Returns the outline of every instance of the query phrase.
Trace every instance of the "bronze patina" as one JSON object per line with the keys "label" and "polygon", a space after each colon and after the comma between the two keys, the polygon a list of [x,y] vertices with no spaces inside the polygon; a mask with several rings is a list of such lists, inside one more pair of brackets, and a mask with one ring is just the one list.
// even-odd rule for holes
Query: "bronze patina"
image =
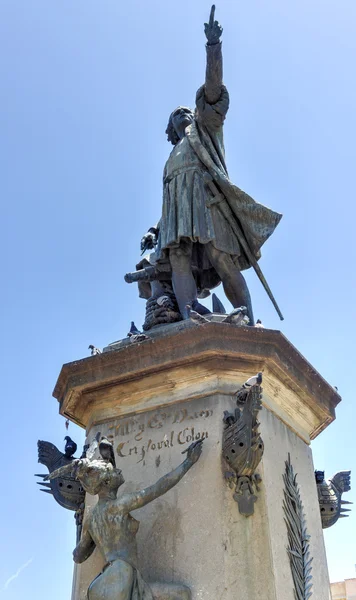
{"label": "bronze patina", "polygon": [[222,450],[224,458],[233,472],[226,472],[225,476],[231,487],[235,487],[234,499],[238,504],[240,513],[247,517],[254,513],[254,503],[258,500],[254,492],[259,490],[260,476],[256,474],[256,470],[263,456],[264,446],[259,430],[258,414],[262,406],[262,390],[260,384],[262,380],[262,374],[260,373],[247,381],[237,393],[237,407],[233,414],[225,410],[223,419],[225,426],[223,433],[223,439]]}
{"label": "bronze patina", "polygon": [[[74,561],[78,563],[85,562],[97,546],[105,561],[105,565],[100,575],[93,580],[88,589],[88,600],[153,600],[153,595],[149,585],[144,581],[138,569],[137,559],[136,536],[140,523],[132,517],[131,512],[146,505],[167,492],[175,486],[198,460],[202,450],[202,441],[195,442],[188,448],[186,459],[175,469],[158,480],[155,484],[136,492],[118,494],[118,490],[124,482],[122,471],[116,467],[112,445],[105,437],[99,444],[100,458],[92,460],[88,458],[73,460],[72,465],[72,473],[81,483],[86,492],[92,495],[99,495],[97,503],[84,522],[81,538],[73,553]],[[48,476],[51,480],[67,472],[68,465],[55,471]],[[187,597],[184,589],[180,597]]]}
{"label": "bronze patina", "polygon": [[350,491],[351,487],[350,483],[351,479],[351,471],[343,471],[336,473],[333,477],[326,481],[324,477],[324,471],[315,471],[315,476],[317,487],[322,525],[323,529],[328,528],[335,524],[339,518],[349,517],[347,513],[351,511],[343,506],[351,504],[353,503],[342,499],[342,493]]}
{"label": "bronze patina", "polygon": [[163,289],[153,281],[167,282],[167,277],[171,277],[171,285],[182,319],[190,318],[187,304],[199,312],[198,297],[202,297],[222,281],[226,295],[234,307],[246,306],[250,324],[254,324],[250,295],[241,271],[253,266],[279,314],[283,318],[257,262],[261,255],[260,249],[279,223],[281,215],[258,203],[231,182],[226,168],[223,138],[223,125],[229,106],[229,95],[223,81],[222,46],[221,42],[222,28],[214,18],[215,6],[212,6],[209,22],[205,24],[206,46],[207,57],[205,83],[197,92],[195,110],[180,105],[170,115],[166,133],[173,147],[164,169],[163,178],[163,201],[161,218],[156,227],[151,227],[141,240],[142,251],[155,249],[154,256],[148,259],[149,265],[153,267],[147,275],[148,288],[143,292],[144,272],[129,274],[125,278],[129,282],[136,280],[141,282],[140,293],[148,298],[163,294]]}

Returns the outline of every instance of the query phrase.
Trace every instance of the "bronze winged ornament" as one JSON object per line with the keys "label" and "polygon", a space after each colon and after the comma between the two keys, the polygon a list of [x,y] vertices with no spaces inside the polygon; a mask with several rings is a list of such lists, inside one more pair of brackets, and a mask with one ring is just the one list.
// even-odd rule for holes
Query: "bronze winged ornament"
{"label": "bronze winged ornament", "polygon": [[351,471],[341,471],[337,473],[330,479],[327,482],[324,477],[324,471],[315,471],[315,476],[316,480],[322,525],[323,529],[330,527],[336,523],[339,518],[348,517],[348,513],[350,509],[343,508],[343,505],[353,504],[351,502],[342,500],[342,494],[345,492],[350,491],[351,487],[350,482]]}
{"label": "bronze winged ornament", "polygon": [[77,540],[80,539],[83,518],[85,497],[85,491],[80,481],[72,473],[72,467],[75,460],[73,455],[77,445],[69,438],[70,442],[66,443],[65,453],[62,453],[52,442],[38,440],[38,462],[46,466],[49,472],[52,473],[60,468],[67,467],[66,471],[60,477],[47,481],[49,475],[45,474],[35,474],[43,480],[36,483],[42,486],[41,491],[51,494],[60,506],[70,510],[75,511],[75,520],[77,528]]}
{"label": "bronze winged ornament", "polygon": [[234,499],[238,504],[240,513],[250,517],[254,512],[254,504],[257,499],[254,491],[259,491],[258,485],[262,479],[255,471],[263,456],[264,446],[259,430],[258,413],[262,407],[262,392],[260,384],[263,378],[260,373],[247,381],[237,393],[237,407],[233,414],[225,410],[223,419],[225,426],[223,433],[223,454],[224,458],[233,471],[225,474],[230,483],[231,488],[235,486]]}
{"label": "bronze winged ornament", "polygon": [[[63,507],[74,511],[78,509],[84,500],[85,492],[80,482],[72,476],[70,472],[62,476],[47,483],[43,481],[37,483],[43,487],[42,491],[52,494],[57,502]],[[74,457],[63,453],[52,443],[46,441],[38,440],[38,462],[46,466],[50,473],[61,467],[69,465],[73,462]],[[36,474],[43,479],[47,478],[47,474]]]}

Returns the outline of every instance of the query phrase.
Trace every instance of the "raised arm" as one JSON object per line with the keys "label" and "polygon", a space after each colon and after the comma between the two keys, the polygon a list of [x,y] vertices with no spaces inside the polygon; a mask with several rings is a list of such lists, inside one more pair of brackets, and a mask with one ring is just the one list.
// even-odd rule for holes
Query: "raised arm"
{"label": "raised arm", "polygon": [[209,23],[205,23],[205,33],[207,40],[206,49],[207,57],[205,86],[205,99],[210,104],[215,104],[219,99],[221,95],[223,78],[222,49],[221,48],[222,45],[220,39],[223,30],[219,23],[214,20],[215,9],[215,5],[213,5],[210,14]]}
{"label": "raised arm", "polygon": [[201,443],[194,443],[187,449],[187,458],[175,469],[161,478],[154,484],[140,491],[127,494],[118,499],[118,506],[125,512],[129,512],[142,507],[167,492],[177,484],[195,463],[200,457],[202,449],[202,444]]}

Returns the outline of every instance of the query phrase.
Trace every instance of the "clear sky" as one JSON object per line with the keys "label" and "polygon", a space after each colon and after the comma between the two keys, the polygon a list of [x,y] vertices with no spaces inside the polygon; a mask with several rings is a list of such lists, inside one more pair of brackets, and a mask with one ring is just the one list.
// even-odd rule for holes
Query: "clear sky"
{"label": "clear sky", "polygon": [[[122,274],[133,269],[138,256],[140,236],[160,217],[162,170],[170,149],[164,133],[168,117],[177,104],[194,105],[195,91],[203,83],[205,57],[203,23],[209,16],[210,3],[202,0],[150,0],[74,0],[0,0],[1,233],[0,237],[2,276],[1,313],[2,457],[4,490],[0,498],[2,551],[0,566],[0,597],[7,599],[63,600],[70,597],[72,565],[71,553],[75,540],[73,514],[60,508],[49,496],[39,493],[33,473],[44,471],[37,463],[37,439],[50,440],[63,449],[64,421],[51,394],[62,364],[88,355],[89,342],[101,347],[126,335],[131,319],[140,327],[144,316],[144,301],[139,299],[135,288],[124,283]],[[254,273],[247,274],[256,314],[267,327],[279,328],[342,395],[336,421],[313,443],[315,466],[328,474],[348,468],[355,470],[354,348],[355,342],[355,224],[354,191],[356,118],[356,4],[354,0],[248,0],[220,0],[215,13],[223,26],[225,80],[232,98],[225,129],[226,156],[231,179],[259,201],[284,214],[284,218],[263,251],[261,265],[286,318],[282,325]],[[350,517],[324,533],[332,581],[355,576],[355,507]],[[84,433],[72,424],[68,432],[81,444]],[[356,498],[353,490],[346,499]]]}

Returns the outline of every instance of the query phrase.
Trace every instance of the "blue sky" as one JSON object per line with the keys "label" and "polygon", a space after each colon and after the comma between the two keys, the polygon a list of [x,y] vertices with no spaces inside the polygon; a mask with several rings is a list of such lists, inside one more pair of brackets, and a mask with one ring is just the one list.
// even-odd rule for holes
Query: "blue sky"
{"label": "blue sky", "polygon": [[[142,325],[145,301],[138,299],[135,288],[124,283],[123,274],[135,266],[141,235],[160,217],[162,169],[170,149],[164,133],[169,113],[179,104],[191,105],[204,76],[204,24],[211,6],[205,1],[83,0],[1,0],[0,5],[1,234],[0,251],[2,273],[1,332],[3,477],[6,487],[0,499],[3,549],[0,567],[0,597],[12,600],[22,597],[59,600],[70,597],[74,532],[73,516],[39,491],[32,474],[43,468],[37,465],[37,439],[47,439],[62,447],[66,428],[51,393],[62,364],[86,356],[89,342],[101,347],[126,335],[131,320]],[[354,402],[355,277],[354,186],[356,119],[355,115],[356,7],[354,0],[282,0],[220,1],[216,13],[224,28],[225,81],[232,97],[225,129],[226,156],[231,179],[259,201],[285,214],[280,225],[264,249],[261,265],[286,318],[282,325],[254,273],[247,274],[256,314],[268,327],[280,329],[344,398],[335,421],[313,444],[315,465],[329,474],[351,467],[356,475]],[[355,509],[349,519],[324,532],[332,581],[355,576]],[[69,433],[81,443],[83,432],[71,424]],[[356,499],[354,490],[346,498]]]}

